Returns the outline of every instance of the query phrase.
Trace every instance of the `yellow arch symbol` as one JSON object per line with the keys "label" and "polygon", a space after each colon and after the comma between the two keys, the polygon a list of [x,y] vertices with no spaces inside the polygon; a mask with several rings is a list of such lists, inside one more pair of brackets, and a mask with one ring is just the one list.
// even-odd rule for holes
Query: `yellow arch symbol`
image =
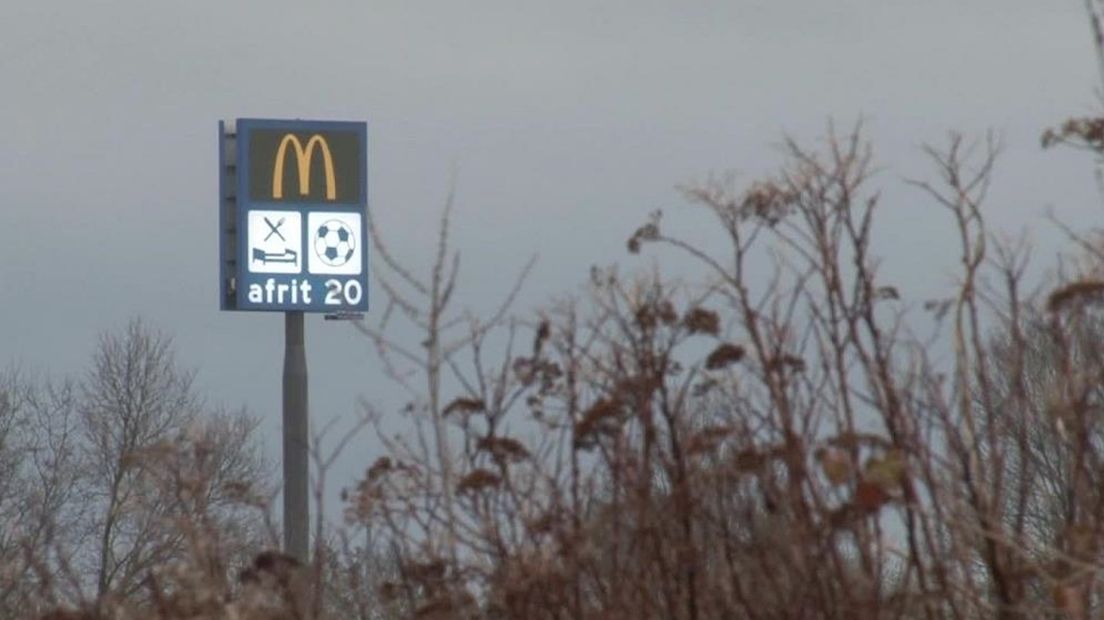
{"label": "yellow arch symbol", "polygon": [[291,144],[295,152],[299,181],[300,194],[306,196],[310,194],[310,165],[315,147],[319,147],[322,153],[325,174],[326,190],[326,199],[331,200],[336,200],[336,183],[331,152],[326,141],[321,135],[315,134],[309,138],[305,147],[295,135],[289,133],[282,138],[277,151],[274,165],[273,178],[273,198],[278,199],[283,199],[283,175],[287,146]]}

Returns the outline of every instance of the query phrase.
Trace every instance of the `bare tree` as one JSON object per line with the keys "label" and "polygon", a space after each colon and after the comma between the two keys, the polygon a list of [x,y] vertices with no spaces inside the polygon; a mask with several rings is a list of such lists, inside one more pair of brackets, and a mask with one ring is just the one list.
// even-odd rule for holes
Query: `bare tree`
{"label": "bare tree", "polygon": [[[467,308],[456,309],[456,286],[460,264],[460,254],[449,246],[449,224],[455,195],[450,191],[441,214],[436,253],[427,277],[418,276],[392,253],[374,219],[368,221],[373,244],[383,266],[376,274],[387,301],[377,326],[354,324],[369,338],[386,367],[388,376],[406,391],[411,400],[408,412],[417,426],[417,450],[423,455],[428,474],[438,481],[435,491],[427,499],[435,504],[435,519],[442,518],[447,525],[446,535],[439,541],[447,556],[454,554],[457,536],[454,492],[457,480],[453,441],[446,420],[446,386],[449,380],[461,382],[471,393],[479,391],[462,372],[461,354],[472,350],[477,351],[489,332],[501,326],[518,292],[535,261],[535,257],[524,264],[500,305],[487,317],[476,316]],[[418,343],[404,343],[390,335],[389,325],[398,318],[405,318],[414,328]],[[429,422],[431,431],[426,438],[422,424]]]}
{"label": "bare tree", "polygon": [[134,319],[122,331],[103,333],[82,381],[39,378],[24,372],[8,371],[0,384],[0,616],[29,617],[54,605],[72,603],[103,610],[112,601],[147,601],[163,592],[160,584],[174,582],[164,571],[176,561],[192,561],[204,579],[228,592],[234,588],[230,577],[267,543],[267,499],[271,495],[270,468],[257,442],[257,420],[244,411],[207,408],[193,387],[194,374],[177,363],[170,338]]}
{"label": "bare tree", "polygon": [[21,611],[19,606],[24,595],[19,586],[26,565],[21,556],[22,544],[20,529],[25,525],[26,507],[22,499],[25,491],[20,463],[27,453],[21,441],[19,427],[23,420],[22,391],[18,374],[12,371],[4,373],[0,391],[0,568],[0,604],[0,613],[11,616]]}
{"label": "bare tree", "polygon": [[79,585],[59,574],[54,579],[48,566],[55,566],[84,542],[80,525],[83,516],[82,499],[75,390],[71,381],[56,382],[13,370],[5,373],[0,390],[0,416],[3,438],[0,442],[0,459],[4,491],[0,500],[0,517],[4,524],[0,529],[0,565],[0,614],[11,616],[27,615],[50,601],[40,596],[43,589],[77,595]]}
{"label": "bare tree", "polygon": [[173,553],[179,541],[161,536],[161,520],[167,517],[167,510],[156,489],[145,483],[137,456],[140,451],[185,430],[199,414],[199,400],[192,387],[194,373],[178,367],[169,338],[134,320],[120,333],[103,333],[81,387],[82,430],[84,434],[88,482],[95,495],[96,511],[93,520],[96,542],[95,562],[96,590],[101,597],[111,590],[129,596],[138,588],[143,574]]}

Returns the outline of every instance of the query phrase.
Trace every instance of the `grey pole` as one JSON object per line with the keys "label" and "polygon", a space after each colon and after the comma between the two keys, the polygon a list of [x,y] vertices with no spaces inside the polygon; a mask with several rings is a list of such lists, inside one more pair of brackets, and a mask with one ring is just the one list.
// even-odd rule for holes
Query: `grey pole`
{"label": "grey pole", "polygon": [[308,488],[309,464],[307,367],[305,352],[304,323],[304,313],[300,311],[285,312],[285,348],[283,372],[283,418],[284,544],[285,552],[305,564],[309,561],[309,492]]}

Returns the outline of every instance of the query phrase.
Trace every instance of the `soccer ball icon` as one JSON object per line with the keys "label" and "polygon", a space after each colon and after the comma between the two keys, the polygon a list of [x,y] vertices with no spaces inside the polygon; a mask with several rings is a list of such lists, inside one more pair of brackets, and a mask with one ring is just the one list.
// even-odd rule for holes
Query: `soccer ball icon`
{"label": "soccer ball icon", "polygon": [[314,251],[322,262],[332,267],[339,267],[347,263],[353,256],[356,249],[356,239],[354,233],[343,221],[332,219],[325,222],[316,230],[314,240]]}

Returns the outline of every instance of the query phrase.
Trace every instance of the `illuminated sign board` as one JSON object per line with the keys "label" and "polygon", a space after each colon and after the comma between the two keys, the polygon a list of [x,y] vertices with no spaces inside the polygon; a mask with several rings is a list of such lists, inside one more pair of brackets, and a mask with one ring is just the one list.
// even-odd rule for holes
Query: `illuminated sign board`
{"label": "illuminated sign board", "polygon": [[239,119],[232,124],[220,122],[220,272],[222,309],[345,313],[367,311],[366,123],[348,122]]}

